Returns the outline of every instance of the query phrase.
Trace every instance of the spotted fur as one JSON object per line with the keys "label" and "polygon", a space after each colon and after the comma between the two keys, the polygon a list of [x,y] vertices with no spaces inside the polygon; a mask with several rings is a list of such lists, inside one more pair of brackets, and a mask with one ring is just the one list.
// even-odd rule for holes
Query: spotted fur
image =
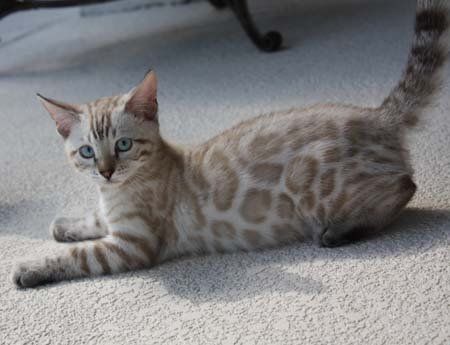
{"label": "spotted fur", "polygon": [[[403,143],[404,128],[411,125],[439,86],[438,70],[443,64],[447,54],[441,40],[448,27],[448,15],[439,2],[419,0],[414,41],[403,79],[379,108],[372,108],[327,104],[264,115],[239,124],[195,148],[180,148],[168,143],[159,134],[156,94],[156,77],[151,71],[139,86],[126,94],[102,99],[82,105],[72,105],[41,97],[43,103],[56,123],[57,130],[64,139],[69,161],[81,172],[90,176],[98,184],[100,200],[98,209],[84,219],[58,218],[50,226],[55,240],[74,243],[62,254],[23,263],[16,268],[13,275],[14,282],[21,287],[31,287],[50,282],[146,268],[182,255],[256,249],[311,238],[324,246],[336,246],[347,242],[372,229],[378,229],[390,223],[413,196],[416,190],[407,151]],[[133,145],[125,153],[116,148],[120,138],[131,138]],[[89,144],[95,154],[93,158],[82,158],[79,148]]]}

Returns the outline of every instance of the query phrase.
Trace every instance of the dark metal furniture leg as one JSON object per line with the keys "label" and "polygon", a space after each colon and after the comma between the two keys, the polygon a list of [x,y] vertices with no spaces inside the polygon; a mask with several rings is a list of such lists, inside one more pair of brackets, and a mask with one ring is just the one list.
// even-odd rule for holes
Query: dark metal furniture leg
{"label": "dark metal furniture leg", "polygon": [[270,31],[264,34],[261,34],[254,24],[248,9],[247,0],[208,0],[212,5],[220,9],[226,6],[230,7],[235,14],[246,33],[259,49],[268,52],[272,52],[277,50],[281,47],[282,41],[282,37],[280,33],[276,31]]}

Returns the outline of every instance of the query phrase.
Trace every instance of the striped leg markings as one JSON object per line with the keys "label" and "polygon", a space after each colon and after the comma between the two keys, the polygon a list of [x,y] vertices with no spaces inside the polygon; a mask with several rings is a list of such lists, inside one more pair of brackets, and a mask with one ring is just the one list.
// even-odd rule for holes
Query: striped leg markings
{"label": "striped leg markings", "polygon": [[80,263],[80,267],[81,269],[85,274],[90,275],[91,273],[91,271],[87,261],[87,256],[85,248],[81,248],[79,252]]}
{"label": "striped leg markings", "polygon": [[[81,276],[108,274],[147,267],[149,267],[155,263],[155,255],[148,241],[143,237],[121,232],[117,232],[106,238],[87,243],[83,246],[77,246],[70,248],[69,255],[78,269]],[[139,254],[145,255],[144,259]]]}
{"label": "striped leg markings", "polygon": [[147,240],[143,237],[123,232],[113,232],[112,235],[117,238],[125,242],[131,243],[132,244],[137,248],[144,254],[146,255],[149,264],[151,265],[155,264],[155,259],[156,257],[154,251],[150,246]]}
{"label": "striped leg markings", "polygon": [[[85,276],[91,276],[121,272],[133,269],[138,269],[153,266],[156,262],[156,255],[158,239],[156,235],[142,234],[132,234],[122,228],[120,219],[111,221],[111,223],[120,223],[113,226],[118,230],[104,237],[71,247],[65,260],[72,267],[60,267],[58,268],[66,271],[67,278]],[[153,220],[146,215],[136,212],[129,212],[124,214],[122,218],[138,220],[144,224],[137,224],[137,227],[145,226],[146,229]],[[102,229],[101,219],[94,213],[88,220],[90,227]]]}
{"label": "striped leg markings", "polygon": [[101,266],[104,274],[110,274],[111,272],[111,268],[107,259],[104,252],[105,247],[101,244],[97,242],[94,246],[94,254],[97,261]]}
{"label": "striped leg markings", "polygon": [[129,253],[128,253],[117,245],[113,243],[107,242],[105,240],[104,244],[107,249],[111,252],[115,254],[124,262],[128,269],[141,268],[145,267],[146,265],[145,261],[140,258]]}

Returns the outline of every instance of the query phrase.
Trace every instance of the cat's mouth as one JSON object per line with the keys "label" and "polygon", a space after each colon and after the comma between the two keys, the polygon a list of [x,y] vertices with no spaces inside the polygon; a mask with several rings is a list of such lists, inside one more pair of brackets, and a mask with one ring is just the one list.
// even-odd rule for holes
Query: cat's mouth
{"label": "cat's mouth", "polygon": [[123,182],[122,179],[116,177],[116,178],[107,179],[103,178],[100,181],[101,184],[106,185],[114,185],[119,184]]}
{"label": "cat's mouth", "polygon": [[111,185],[120,183],[124,182],[120,179],[112,179],[108,180],[104,180],[103,182],[106,184]]}

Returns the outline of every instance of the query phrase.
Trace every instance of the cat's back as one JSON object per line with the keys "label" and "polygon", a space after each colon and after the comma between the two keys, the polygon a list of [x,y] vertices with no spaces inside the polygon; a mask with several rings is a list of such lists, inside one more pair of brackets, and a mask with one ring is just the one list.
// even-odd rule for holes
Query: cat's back
{"label": "cat's back", "polygon": [[[377,124],[377,109],[364,108],[348,105],[324,104],[303,108],[296,108],[262,115],[240,123],[193,149],[188,156],[186,171],[196,186],[206,191],[211,184],[219,186],[218,190],[225,194],[231,190],[230,195],[237,191],[239,186],[245,185],[248,189],[254,186],[265,187],[286,186],[280,181],[285,179],[290,166],[298,161],[309,171],[317,173],[331,168],[348,169],[363,164],[369,169],[400,170],[408,170],[407,161],[403,156],[402,142]],[[312,168],[317,164],[317,169]]]}
{"label": "cat's back", "polygon": [[271,159],[282,160],[303,150],[315,145],[323,146],[331,142],[342,142],[346,133],[350,131],[356,135],[358,131],[364,131],[372,127],[373,133],[378,133],[377,129],[372,126],[371,114],[373,110],[348,105],[330,104],[325,104],[302,108],[294,108],[262,115],[242,122],[216,136],[198,147],[193,151],[205,153],[220,152],[231,160],[242,165],[259,162],[264,162]]}

